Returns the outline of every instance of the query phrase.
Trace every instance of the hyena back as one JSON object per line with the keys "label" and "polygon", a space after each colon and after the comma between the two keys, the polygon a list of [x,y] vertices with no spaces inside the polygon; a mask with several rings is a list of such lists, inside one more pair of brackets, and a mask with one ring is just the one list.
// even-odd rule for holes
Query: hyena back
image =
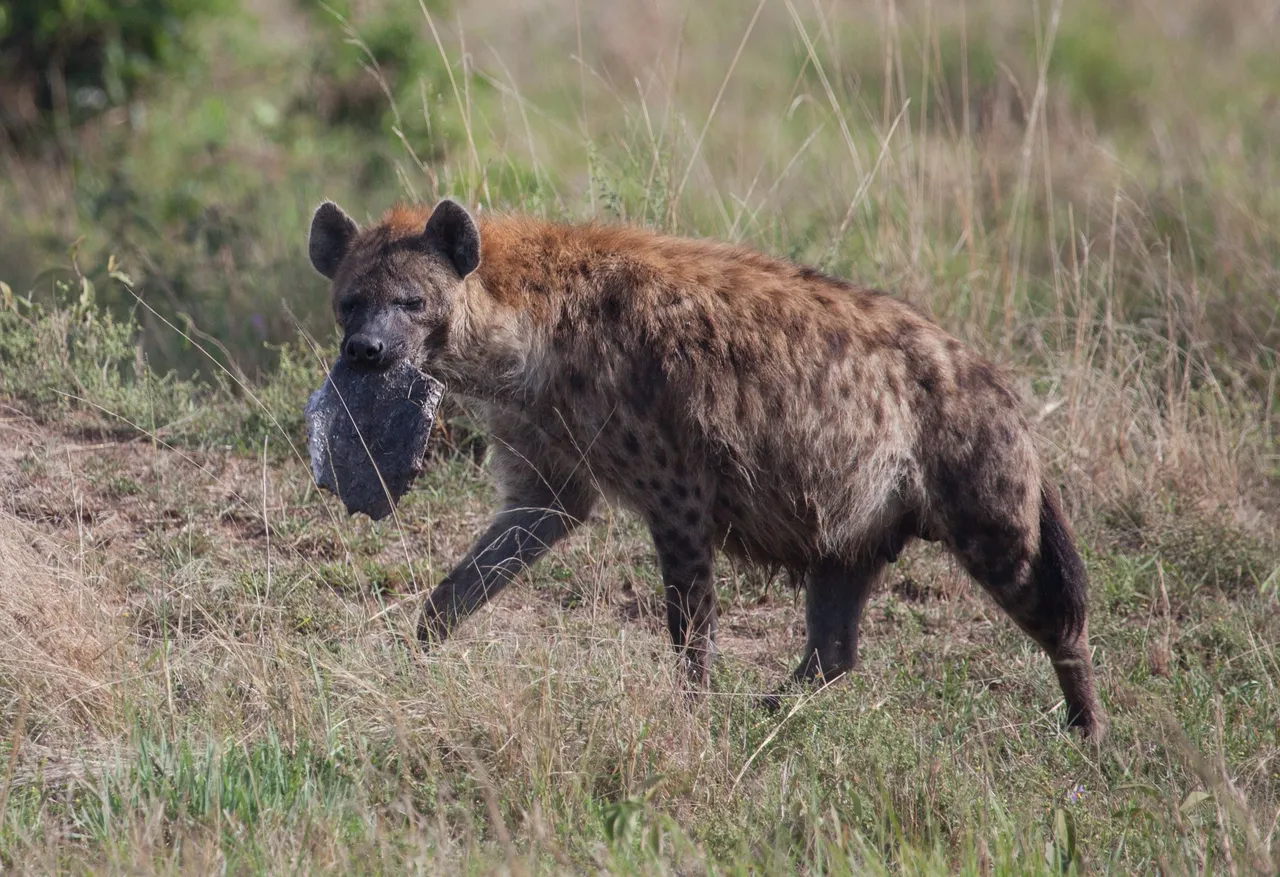
{"label": "hyena back", "polygon": [[1087,633],[1085,572],[1016,397],[988,363],[903,302],[743,248],[616,226],[563,226],[515,216],[486,217],[478,225],[460,205],[444,200],[434,210],[400,206],[363,231],[329,201],[316,210],[309,243],[313,265],[332,281],[333,303],[348,361],[375,370],[406,356],[475,404],[488,428],[504,505],[468,555],[435,589],[423,611],[418,632],[425,645],[437,641],[584,520],[602,496],[635,510],[649,525],[664,583],[669,631],[696,684],[705,685],[717,627],[712,565],[715,548],[802,575],[806,594],[807,643],[795,680],[831,680],[855,667],[860,614],[885,567],[915,538],[940,542],[1050,656],[1065,695],[1068,721],[1088,733],[1099,733],[1106,721],[1094,692]]}

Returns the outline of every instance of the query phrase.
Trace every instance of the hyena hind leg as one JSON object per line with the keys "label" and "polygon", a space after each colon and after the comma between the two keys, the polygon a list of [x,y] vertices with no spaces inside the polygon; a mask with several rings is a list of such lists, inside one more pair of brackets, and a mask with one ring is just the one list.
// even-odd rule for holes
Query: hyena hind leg
{"label": "hyena hind leg", "polygon": [[1092,739],[1100,739],[1106,728],[1106,717],[1096,695],[1093,669],[1088,642],[1086,573],[1055,495],[1046,486],[1042,492],[1038,539],[1010,521],[983,520],[983,512],[972,510],[949,541],[962,563],[1013,620],[1045,650],[1053,665],[1065,699],[1067,723]]}
{"label": "hyena hind leg", "polygon": [[[831,683],[858,667],[859,629],[864,609],[891,558],[882,551],[855,562],[824,558],[814,563],[805,574],[806,644],[800,662],[791,675],[788,685],[816,682]],[[765,695],[763,702],[765,709],[776,710],[781,704],[782,691]],[[896,544],[893,556],[901,549],[901,544]]]}
{"label": "hyena hind leg", "polygon": [[791,677],[796,681],[830,682],[856,668],[858,660],[858,637],[861,618],[867,602],[885,567],[885,558],[878,554],[863,561],[851,564],[828,560],[820,561],[810,568],[805,580],[806,642],[803,657]]}

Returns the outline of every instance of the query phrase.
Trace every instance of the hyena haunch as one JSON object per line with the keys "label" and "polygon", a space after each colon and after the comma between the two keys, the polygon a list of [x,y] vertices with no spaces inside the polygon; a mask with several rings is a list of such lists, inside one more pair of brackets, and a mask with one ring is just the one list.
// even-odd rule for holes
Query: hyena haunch
{"label": "hyena haunch", "polygon": [[439,584],[422,612],[418,634],[425,645],[440,639],[586,518],[602,494],[640,513],[650,528],[664,582],[670,635],[697,685],[705,685],[717,624],[711,564],[715,547],[803,574],[808,639],[796,680],[834,679],[855,667],[860,614],[885,567],[915,538],[940,542],[1049,655],[1065,696],[1068,721],[1088,734],[1099,734],[1106,720],[1095,694],[1087,636],[1085,571],[1017,400],[990,365],[903,302],[746,249],[611,226],[570,227],[514,216],[473,217],[447,199],[434,208],[398,207],[364,231],[329,201],[313,217],[308,248],[314,268],[331,280],[334,313],[344,332],[342,354],[354,365],[377,370],[406,357],[476,403],[489,431],[504,505],[462,563]]}

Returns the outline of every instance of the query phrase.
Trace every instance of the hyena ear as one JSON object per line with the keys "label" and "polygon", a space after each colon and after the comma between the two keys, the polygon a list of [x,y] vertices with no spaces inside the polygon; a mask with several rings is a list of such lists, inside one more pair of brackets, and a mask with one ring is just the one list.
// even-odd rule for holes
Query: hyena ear
{"label": "hyena ear", "polygon": [[358,225],[333,201],[324,201],[315,211],[310,228],[308,246],[310,260],[314,268],[322,275],[332,280],[359,229]]}
{"label": "hyena ear", "polygon": [[464,278],[476,269],[480,262],[480,236],[476,224],[466,209],[454,201],[445,199],[438,204],[426,224],[424,235],[431,243],[439,246],[448,257],[459,276]]}

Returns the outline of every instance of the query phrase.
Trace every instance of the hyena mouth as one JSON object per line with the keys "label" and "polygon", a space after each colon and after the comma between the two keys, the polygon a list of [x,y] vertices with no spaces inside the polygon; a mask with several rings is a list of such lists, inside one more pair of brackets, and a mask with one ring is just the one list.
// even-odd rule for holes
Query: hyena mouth
{"label": "hyena mouth", "polygon": [[404,359],[380,372],[356,371],[339,358],[320,389],[312,394],[304,410],[307,429],[307,441],[313,476],[318,485],[339,497],[349,514],[362,513],[377,521],[389,515],[423,469],[428,438],[443,391],[443,385]]}

